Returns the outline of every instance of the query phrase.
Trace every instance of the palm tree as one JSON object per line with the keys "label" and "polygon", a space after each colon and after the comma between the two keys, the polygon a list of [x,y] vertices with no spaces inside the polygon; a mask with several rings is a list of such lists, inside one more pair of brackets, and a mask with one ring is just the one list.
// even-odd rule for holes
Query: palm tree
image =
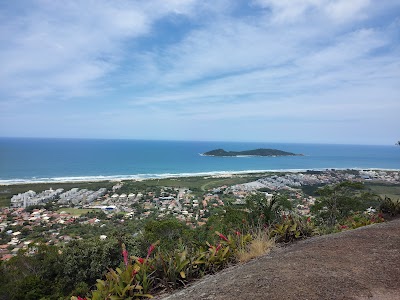
{"label": "palm tree", "polygon": [[250,222],[254,225],[260,225],[260,221],[268,224],[272,223],[277,220],[281,216],[284,211],[292,211],[292,204],[285,195],[280,195],[276,194],[270,199],[266,197],[264,193],[259,193],[254,194],[250,195],[246,198],[246,206],[249,212]]}

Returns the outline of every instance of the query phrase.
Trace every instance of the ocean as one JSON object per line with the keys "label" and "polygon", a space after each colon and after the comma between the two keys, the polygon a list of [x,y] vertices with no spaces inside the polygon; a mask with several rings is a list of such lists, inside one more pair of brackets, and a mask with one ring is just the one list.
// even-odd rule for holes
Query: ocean
{"label": "ocean", "polygon": [[[400,169],[400,147],[393,145],[384,146],[372,145],[344,145],[269,143],[171,141],[69,139],[15,138],[0,138],[0,184],[31,182],[88,181],[93,180],[156,178],[164,177],[231,173],[238,172],[267,171],[283,170],[288,171],[335,169]],[[222,148],[228,151],[250,150],[260,148],[271,148],[305,155],[303,156],[273,157],[207,157],[199,154],[218,148]]]}

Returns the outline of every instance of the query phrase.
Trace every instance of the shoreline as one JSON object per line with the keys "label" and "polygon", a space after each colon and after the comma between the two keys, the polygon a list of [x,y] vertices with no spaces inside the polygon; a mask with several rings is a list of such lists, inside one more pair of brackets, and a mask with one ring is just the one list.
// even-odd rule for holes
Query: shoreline
{"label": "shoreline", "polygon": [[325,171],[330,170],[339,171],[352,170],[359,171],[364,170],[385,171],[389,171],[393,172],[400,171],[400,169],[374,168],[340,168],[328,167],[326,168],[289,169],[252,170],[234,171],[216,171],[204,172],[182,173],[143,174],[128,175],[90,176],[82,176],[60,177],[47,178],[27,179],[0,179],[0,186],[20,185],[27,184],[35,184],[52,183],[56,184],[61,183],[74,183],[97,182],[107,181],[110,182],[116,182],[132,180],[137,181],[151,180],[173,178],[198,177],[202,177],[209,176],[218,178],[219,177],[227,177],[265,173],[300,173],[310,171]]}

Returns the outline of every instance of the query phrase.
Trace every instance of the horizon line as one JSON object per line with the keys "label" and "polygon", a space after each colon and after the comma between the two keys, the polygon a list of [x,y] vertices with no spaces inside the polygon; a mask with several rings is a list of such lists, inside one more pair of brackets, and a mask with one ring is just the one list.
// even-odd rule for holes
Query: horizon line
{"label": "horizon line", "polygon": [[240,143],[255,143],[278,144],[304,144],[327,145],[338,145],[361,146],[396,146],[396,142],[392,144],[369,144],[359,143],[361,144],[338,142],[333,142],[329,143],[325,142],[308,142],[310,141],[302,142],[278,141],[254,141],[226,140],[202,140],[180,139],[163,139],[151,138],[147,139],[143,138],[125,138],[121,137],[117,138],[99,137],[44,137],[36,136],[32,137],[24,136],[0,136],[0,139],[37,139],[70,140],[104,140],[127,141],[132,141],[167,142],[207,142]]}

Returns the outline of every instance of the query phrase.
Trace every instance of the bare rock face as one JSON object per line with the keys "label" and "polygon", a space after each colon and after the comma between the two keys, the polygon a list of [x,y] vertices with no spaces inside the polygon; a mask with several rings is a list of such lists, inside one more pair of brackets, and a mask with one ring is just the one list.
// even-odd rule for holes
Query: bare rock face
{"label": "bare rock face", "polygon": [[400,299],[400,218],[390,222],[372,225],[345,232],[313,238],[285,247],[277,248],[269,254],[245,264],[232,267],[216,275],[208,276],[185,289],[161,299],[172,300],[236,299],[240,300],[261,299],[384,299]]}

